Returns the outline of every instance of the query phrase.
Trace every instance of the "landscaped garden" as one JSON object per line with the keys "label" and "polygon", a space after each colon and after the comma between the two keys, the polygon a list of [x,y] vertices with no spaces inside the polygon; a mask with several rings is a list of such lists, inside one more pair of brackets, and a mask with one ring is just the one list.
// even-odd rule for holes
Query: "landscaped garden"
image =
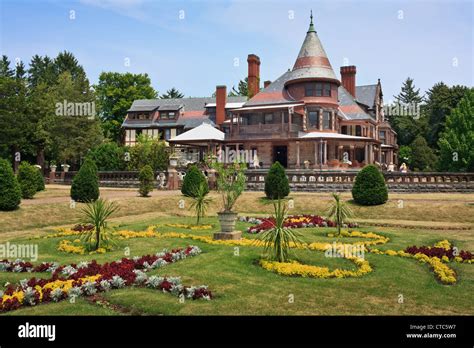
{"label": "landscaped garden", "polygon": [[[110,242],[95,250],[87,248],[83,238],[90,226],[78,225],[83,219],[83,202],[70,207],[69,187],[48,185],[45,191],[37,193],[34,200],[23,201],[20,209],[9,212],[0,212],[0,241],[18,244],[38,244],[38,259],[30,263],[0,262],[0,283],[3,293],[5,315],[126,315],[130,314],[203,315],[247,314],[251,315],[422,314],[473,314],[474,267],[471,253],[474,249],[472,194],[392,194],[384,205],[364,206],[353,203],[349,194],[342,194],[341,198],[353,212],[354,217],[338,231],[334,218],[327,219],[328,208],[334,200],[328,193],[291,193],[285,202],[289,216],[283,219],[283,226],[298,234],[299,242],[290,244],[289,262],[280,262],[266,258],[262,235],[275,224],[273,206],[267,202],[264,193],[244,192],[233,209],[240,213],[235,229],[242,232],[242,240],[214,240],[213,235],[221,230],[215,213],[221,210],[219,194],[211,191],[206,213],[197,226],[191,198],[186,198],[176,191],[153,192],[149,198],[138,197],[134,189],[101,189],[101,197],[113,202],[118,209],[109,219],[108,226]],[[363,259],[347,254],[348,246],[364,250]],[[328,244],[337,256],[328,257]]]}

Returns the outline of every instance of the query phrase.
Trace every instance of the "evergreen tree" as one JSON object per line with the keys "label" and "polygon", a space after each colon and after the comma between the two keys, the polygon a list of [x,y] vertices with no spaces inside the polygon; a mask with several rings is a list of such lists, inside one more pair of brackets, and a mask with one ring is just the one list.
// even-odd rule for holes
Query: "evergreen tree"
{"label": "evergreen tree", "polygon": [[42,170],[36,167],[35,166],[36,171],[35,173],[36,189],[39,193],[39,191],[44,191],[45,189],[45,185],[44,178],[42,172]]}
{"label": "evergreen tree", "polygon": [[27,162],[22,162],[19,167],[18,176],[18,181],[20,186],[22,198],[27,199],[32,199],[36,193],[38,188],[37,173],[38,169],[33,166]]}
{"label": "evergreen tree", "polygon": [[0,158],[0,211],[9,211],[17,209],[21,201],[21,190],[17,179],[14,174],[10,163],[6,160]]}
{"label": "evergreen tree", "polygon": [[15,71],[9,67],[11,63],[6,55],[2,55],[2,59],[0,61],[0,77],[12,77],[15,75]]}
{"label": "evergreen tree", "polygon": [[422,102],[423,98],[420,94],[420,88],[416,89],[415,84],[414,86],[414,81],[412,78],[408,77],[404,82],[401,88],[401,92],[396,96],[393,97],[398,101],[396,102],[398,102],[402,104],[409,104],[414,103],[418,104]]}
{"label": "evergreen tree", "polygon": [[95,164],[90,158],[86,158],[86,159],[78,172],[74,178],[72,182],[70,194],[72,199],[79,202],[91,202],[96,200],[99,198],[99,194],[98,177],[97,168]]}
{"label": "evergreen tree", "polygon": [[410,145],[412,156],[410,163],[413,170],[418,171],[431,171],[435,170],[437,158],[432,149],[428,145],[425,138],[423,136],[419,135]]}
{"label": "evergreen tree", "polygon": [[439,166],[440,170],[455,171],[463,171],[474,172],[474,89],[471,89],[466,92],[464,98],[460,101],[458,105],[447,118],[445,129],[438,142],[440,150],[440,157]]}
{"label": "evergreen tree", "polygon": [[385,203],[388,198],[388,189],[382,174],[375,165],[367,165],[357,174],[355,182],[352,189],[352,195],[355,202],[359,204],[368,206],[373,205],[379,205]]}
{"label": "evergreen tree", "polygon": [[209,191],[207,181],[204,175],[194,164],[188,170],[183,180],[181,191],[183,195],[188,197],[195,198],[198,190],[200,186],[204,184],[207,189],[202,192],[205,196]]}
{"label": "evergreen tree", "polygon": [[265,186],[264,190],[267,198],[270,199],[275,200],[284,198],[289,195],[290,191],[289,183],[285,171],[284,167],[277,161],[271,167],[265,179]]}
{"label": "evergreen tree", "polygon": [[229,97],[236,96],[248,96],[248,77],[247,77],[243,80],[241,80],[239,81],[237,89],[233,86],[231,91],[228,94]]}
{"label": "evergreen tree", "polygon": [[143,197],[148,197],[150,192],[153,190],[154,186],[154,174],[153,170],[150,165],[146,165],[144,166],[143,166],[139,173],[139,179],[140,183],[139,190],[139,194]]}
{"label": "evergreen tree", "polygon": [[161,95],[160,98],[163,99],[175,99],[184,98],[184,94],[180,92],[175,88],[174,87],[166,91],[166,93]]}

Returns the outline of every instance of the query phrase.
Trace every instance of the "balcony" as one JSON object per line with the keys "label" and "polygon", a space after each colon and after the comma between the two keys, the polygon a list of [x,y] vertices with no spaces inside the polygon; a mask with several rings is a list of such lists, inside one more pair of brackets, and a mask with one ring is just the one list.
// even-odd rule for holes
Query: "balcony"
{"label": "balcony", "polygon": [[[266,138],[270,139],[275,138],[286,138],[288,135],[289,125],[280,123],[276,124],[260,124],[253,125],[240,125],[240,128],[235,125],[233,126],[232,133],[230,136],[230,139],[241,139]],[[298,132],[303,128],[296,124],[290,124],[290,136],[297,136]]]}

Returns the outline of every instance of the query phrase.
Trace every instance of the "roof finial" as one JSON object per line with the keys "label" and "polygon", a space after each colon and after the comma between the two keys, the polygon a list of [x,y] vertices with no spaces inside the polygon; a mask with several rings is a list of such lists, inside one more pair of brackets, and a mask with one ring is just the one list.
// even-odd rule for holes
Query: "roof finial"
{"label": "roof finial", "polygon": [[310,20],[310,25],[308,30],[308,34],[310,32],[316,32],[314,27],[313,20],[313,16],[312,11],[311,9]]}

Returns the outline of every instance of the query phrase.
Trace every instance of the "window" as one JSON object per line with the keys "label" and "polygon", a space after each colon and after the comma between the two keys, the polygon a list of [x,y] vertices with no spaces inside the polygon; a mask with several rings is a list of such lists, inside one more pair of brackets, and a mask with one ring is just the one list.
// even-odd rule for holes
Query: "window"
{"label": "window", "polygon": [[273,113],[266,113],[264,116],[264,122],[265,124],[269,124],[273,123]]}
{"label": "window", "polygon": [[165,136],[165,140],[169,140],[171,137],[171,129],[167,128],[166,130],[165,128],[165,134],[164,132]]}
{"label": "window", "polygon": [[348,134],[347,126],[342,126],[341,129],[341,133],[344,134]]}
{"label": "window", "polygon": [[360,125],[356,125],[356,129],[355,127],[356,132],[355,132],[356,134],[354,135],[358,136],[362,136],[362,129]]}
{"label": "window", "polygon": [[174,112],[168,112],[162,111],[164,112],[160,112],[160,118],[163,119],[174,119],[176,115],[176,113]]}
{"label": "window", "polygon": [[309,128],[314,128],[319,129],[319,119],[318,112],[316,111],[309,111],[308,114],[308,124]]}
{"label": "window", "polygon": [[331,112],[327,111],[324,111],[323,114],[323,129],[332,129],[331,118]]}
{"label": "window", "polygon": [[324,96],[331,96],[331,84],[329,83],[324,83],[318,82],[316,83],[307,83],[305,86],[305,96],[315,96],[319,97]]}
{"label": "window", "polygon": [[380,134],[379,139],[382,143],[383,144],[387,143],[386,142],[386,131],[380,131]]}

